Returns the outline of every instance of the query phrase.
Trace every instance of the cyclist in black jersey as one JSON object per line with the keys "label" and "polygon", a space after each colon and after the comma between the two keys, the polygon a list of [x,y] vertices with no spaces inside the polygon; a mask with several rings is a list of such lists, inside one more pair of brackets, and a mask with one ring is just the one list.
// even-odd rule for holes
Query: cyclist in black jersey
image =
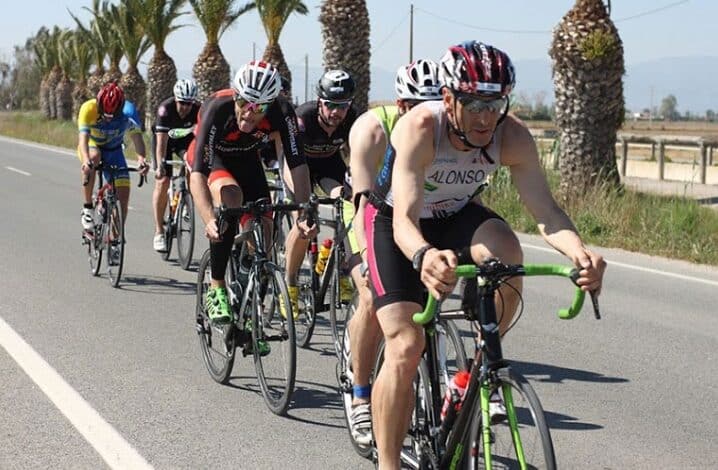
{"label": "cyclist in black jersey", "polygon": [[[416,106],[399,120],[391,136],[391,146],[379,174],[376,191],[366,205],[364,221],[368,243],[367,258],[377,317],[385,337],[384,361],[372,390],[373,424],[380,469],[400,469],[400,452],[411,415],[414,379],[424,346],[424,329],[412,321],[412,314],[420,310],[424,299],[421,287],[426,287],[435,298],[443,298],[453,291],[457,281],[454,269],[459,263],[458,250],[462,262],[481,262],[486,258],[497,258],[507,264],[521,264],[524,258],[517,236],[501,217],[482,204],[479,192],[488,175],[502,165],[507,166],[521,199],[535,219],[546,242],[568,257],[579,270],[578,285],[585,291],[600,291],[606,263],[600,255],[585,247],[572,222],[551,196],[531,133],[523,123],[508,113],[510,93],[515,83],[514,69],[508,55],[497,48],[475,41],[468,41],[450,48],[439,62],[443,101],[430,101]],[[496,299],[496,309],[500,316],[498,328],[501,334],[507,331],[519,302],[522,283],[517,278],[499,288]],[[502,415],[500,398],[497,393],[489,405],[490,414]]]}
{"label": "cyclist in black jersey", "polygon": [[166,243],[163,224],[163,216],[167,202],[167,191],[172,177],[173,167],[166,162],[173,158],[173,154],[183,158],[195,134],[190,134],[184,137],[176,139],[169,137],[168,132],[173,129],[192,129],[197,122],[198,113],[200,105],[197,101],[198,92],[196,83],[190,79],[180,79],[175,84],[173,90],[173,97],[168,98],[161,103],[157,110],[155,122],[152,128],[152,138],[153,164],[155,171],[155,186],[152,200],[155,225],[155,233],[153,241],[153,248],[160,253],[166,251]]}
{"label": "cyclist in black jersey", "polygon": [[[225,323],[231,320],[224,280],[225,270],[238,224],[243,225],[247,220],[228,220],[225,227],[218,227],[214,208],[222,204],[230,208],[241,206],[244,202],[269,197],[269,190],[258,152],[260,146],[271,140],[282,146],[285,159],[284,174],[287,189],[298,203],[308,201],[310,193],[309,176],[293,108],[285,98],[279,96],[280,80],[278,70],[268,62],[252,61],[241,68],[232,82],[232,88],[214,93],[202,104],[192,154],[191,190],[199,213],[206,225],[205,232],[210,241],[211,265],[211,286],[207,295],[207,312],[213,323]],[[296,238],[309,237],[314,233],[305,220],[298,220],[292,230]],[[268,235],[267,240],[271,240],[271,215],[267,214],[265,221]],[[288,241],[286,249],[290,252],[295,248]],[[299,266],[288,265],[287,269],[298,270]]]}

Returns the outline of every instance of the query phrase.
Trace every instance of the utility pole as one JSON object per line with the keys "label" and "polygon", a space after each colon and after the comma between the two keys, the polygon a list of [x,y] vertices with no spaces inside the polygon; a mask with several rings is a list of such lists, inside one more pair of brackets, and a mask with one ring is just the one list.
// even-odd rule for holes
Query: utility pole
{"label": "utility pole", "polygon": [[252,48],[253,50],[253,61],[256,60],[256,42],[253,42]]}
{"label": "utility pole", "polygon": [[308,72],[308,54],[305,54],[305,93],[304,102],[308,102],[308,91],[309,87]]}
{"label": "utility pole", "polygon": [[409,63],[413,62],[413,23],[414,7],[413,3],[411,4],[410,5],[410,28],[409,49]]}
{"label": "utility pole", "polygon": [[653,111],[654,86],[651,86],[650,91],[650,98],[649,119],[649,128],[652,127]]}

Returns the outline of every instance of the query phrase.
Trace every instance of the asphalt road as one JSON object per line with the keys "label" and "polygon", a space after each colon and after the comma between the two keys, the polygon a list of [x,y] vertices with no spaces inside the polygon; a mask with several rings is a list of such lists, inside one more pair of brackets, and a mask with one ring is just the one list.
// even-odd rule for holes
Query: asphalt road
{"label": "asphalt road", "polygon": [[[185,272],[172,262],[165,262],[152,250],[151,187],[137,189],[133,180],[125,274],[120,289],[112,289],[106,277],[92,278],[80,239],[80,181],[77,158],[69,152],[0,138],[0,447],[0,469],[55,468],[79,469],[114,468],[369,469],[372,465],[355,455],[348,440],[335,380],[335,365],[326,321],[321,317],[311,349],[299,352],[297,387],[288,417],[276,417],[265,408],[250,360],[238,360],[230,386],[214,384],[203,367],[193,323],[195,272]],[[575,321],[558,321],[554,311],[570,300],[571,288],[563,279],[526,280],[526,309],[518,325],[504,341],[504,352],[533,383],[547,412],[559,463],[564,468],[718,468],[718,455],[714,435],[718,397],[718,269],[603,248],[609,267],[601,301],[604,318],[596,322],[587,308]],[[562,258],[536,237],[522,236],[527,262],[560,262]],[[207,243],[199,238],[196,259]]]}

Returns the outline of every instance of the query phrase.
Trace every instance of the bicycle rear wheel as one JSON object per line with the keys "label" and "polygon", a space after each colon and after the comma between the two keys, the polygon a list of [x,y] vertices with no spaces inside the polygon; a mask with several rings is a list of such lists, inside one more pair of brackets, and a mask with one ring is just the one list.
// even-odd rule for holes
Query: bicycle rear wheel
{"label": "bicycle rear wheel", "polygon": [[208,248],[203,255],[199,263],[196,293],[196,307],[195,311],[196,329],[202,353],[202,357],[206,367],[212,379],[219,383],[227,384],[235,361],[235,324],[223,325],[212,325],[205,308],[207,292],[210,286],[211,277],[210,252]]}
{"label": "bicycle rear wheel", "polygon": [[183,270],[188,270],[192,262],[195,234],[195,216],[193,200],[189,191],[184,191],[177,208],[177,212],[176,221],[177,221],[176,230],[178,261]]}
{"label": "bicycle rear wheel", "polygon": [[116,200],[109,205],[108,222],[105,228],[106,232],[107,246],[107,271],[110,282],[113,287],[118,287],[122,273],[123,267],[125,250],[124,221],[120,201]]}
{"label": "bicycle rear wheel", "polygon": [[[285,414],[290,402],[294,388],[296,373],[296,348],[294,322],[292,315],[285,319],[280,313],[280,303],[283,303],[285,312],[291,312],[291,304],[283,272],[271,264],[265,264],[260,285],[254,289],[253,298],[252,330],[253,352],[256,371],[262,394],[269,409],[277,415]],[[271,350],[263,356],[261,342],[265,342]]]}
{"label": "bicycle rear wheel", "polygon": [[[556,463],[552,441],[543,409],[534,390],[524,377],[510,368],[502,368],[497,371],[498,382],[491,391],[498,390],[506,403],[507,419],[495,424],[490,424],[488,438],[485,439],[482,427],[483,418],[478,403],[476,407],[477,412],[473,418],[469,430],[469,438],[464,468],[473,470],[487,467],[490,462],[492,468],[501,469],[556,469]],[[516,438],[512,434],[512,426],[516,432]]]}

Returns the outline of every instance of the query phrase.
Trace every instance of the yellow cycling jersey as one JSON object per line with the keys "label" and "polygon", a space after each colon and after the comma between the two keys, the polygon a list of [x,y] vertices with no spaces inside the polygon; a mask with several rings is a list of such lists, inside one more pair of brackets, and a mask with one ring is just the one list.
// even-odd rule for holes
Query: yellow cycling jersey
{"label": "yellow cycling jersey", "polygon": [[78,132],[89,134],[90,140],[90,146],[94,146],[107,150],[121,147],[125,133],[132,134],[137,133],[141,133],[141,127],[139,118],[134,104],[126,100],[123,109],[122,113],[115,117],[110,121],[104,121],[100,117],[96,99],[90,99],[82,104],[78,116]]}

